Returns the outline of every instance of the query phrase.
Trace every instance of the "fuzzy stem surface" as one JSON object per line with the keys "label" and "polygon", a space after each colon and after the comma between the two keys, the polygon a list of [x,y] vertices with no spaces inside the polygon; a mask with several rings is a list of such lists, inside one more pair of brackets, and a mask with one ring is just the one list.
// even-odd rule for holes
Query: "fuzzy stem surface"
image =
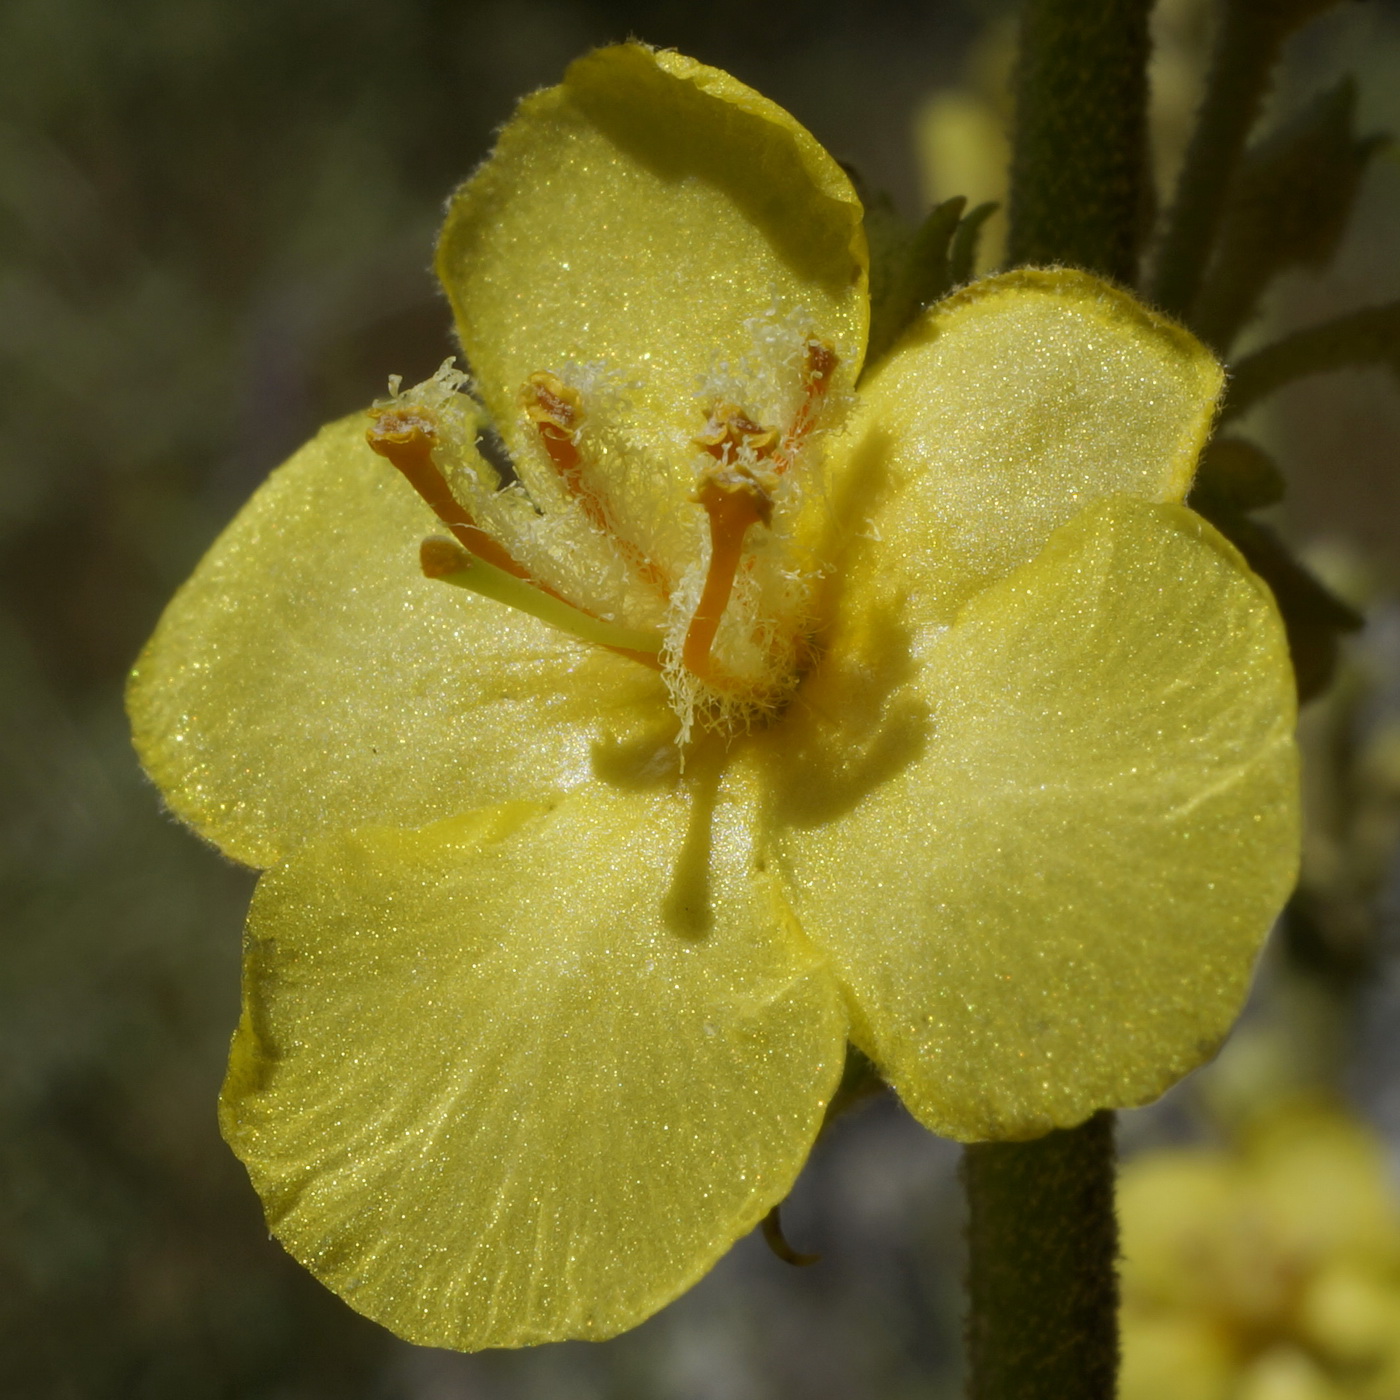
{"label": "fuzzy stem surface", "polygon": [[1011,173],[1009,255],[1010,265],[1064,263],[1090,269],[1128,286],[1136,283],[1139,255],[1152,202],[1147,177],[1147,70],[1150,0],[1028,0],[1023,11],[1015,84],[1016,119]]}
{"label": "fuzzy stem surface", "polygon": [[1057,1131],[1031,1142],[975,1144],[966,1149],[962,1169],[969,1210],[968,1334],[969,1400],[1113,1400],[1118,1367],[1117,1227],[1114,1206],[1114,1115],[1104,1110],[1077,1128]]}
{"label": "fuzzy stem surface", "polygon": [[[969,1400],[1114,1400],[1118,1368],[1114,1117],[1103,1111],[1081,1125],[1028,1142],[975,1144],[966,1150],[962,1169],[969,1211],[967,1355]],[[1147,151],[1147,70],[1151,0],[1107,0],[1091,6],[1079,0],[1027,0],[1022,16],[1010,202],[1012,263],[1067,263],[1133,285],[1150,208]]]}

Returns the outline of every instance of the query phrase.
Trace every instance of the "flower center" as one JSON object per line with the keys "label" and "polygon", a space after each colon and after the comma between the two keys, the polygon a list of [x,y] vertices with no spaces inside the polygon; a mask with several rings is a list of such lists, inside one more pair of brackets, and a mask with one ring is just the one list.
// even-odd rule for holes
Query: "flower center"
{"label": "flower center", "polygon": [[513,437],[520,480],[502,485],[474,448],[484,417],[449,362],[429,381],[374,407],[368,444],[401,472],[453,536],[425,541],[419,554],[422,573],[525,611],[558,629],[663,671],[686,738],[693,721],[725,730],[747,727],[782,708],[810,655],[811,593],[818,568],[804,562],[796,543],[808,472],[793,470],[810,459],[838,359],[828,343],[803,334],[788,354],[774,359],[755,400],[741,404],[732,393],[713,393],[699,430],[689,437],[696,488],[679,496],[657,485],[688,469],[674,461],[674,440],[640,444],[622,428],[628,415],[590,373],[542,370],[529,375],[518,396],[523,434]]}

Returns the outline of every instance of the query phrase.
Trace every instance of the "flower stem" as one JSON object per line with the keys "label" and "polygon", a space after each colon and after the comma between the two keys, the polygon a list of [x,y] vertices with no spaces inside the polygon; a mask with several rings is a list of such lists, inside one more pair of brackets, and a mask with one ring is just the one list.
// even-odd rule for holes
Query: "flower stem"
{"label": "flower stem", "polygon": [[967,1328],[969,1400],[1113,1400],[1117,1370],[1117,1233],[1114,1209],[1114,1116],[1102,1111],[1081,1126],[1026,1143],[991,1143],[969,1146],[963,1160],[963,1174],[969,1209],[969,1314]]}
{"label": "flower stem", "polygon": [[[1118,1370],[1114,1124],[1112,1113],[1101,1112],[1082,1125],[1031,1142],[974,1144],[966,1152],[963,1172],[969,1207],[968,1393],[972,1400],[1113,1400]],[[1147,70],[1150,0],[1025,0],[1017,72],[1011,194],[1011,262],[1071,263],[1130,285],[1134,282],[1151,206],[1147,169]]]}
{"label": "flower stem", "polygon": [[1009,264],[1067,263],[1092,270],[1128,285],[1135,284],[1139,254],[1151,205],[1146,173],[1148,20],[1151,0],[1027,0],[1023,12],[1015,84],[1016,121],[1011,172]]}
{"label": "flower stem", "polygon": [[1232,368],[1231,382],[1221,417],[1222,422],[1239,416],[1275,390],[1303,376],[1363,365],[1385,365],[1400,371],[1400,300],[1364,308],[1299,330],[1238,360]]}

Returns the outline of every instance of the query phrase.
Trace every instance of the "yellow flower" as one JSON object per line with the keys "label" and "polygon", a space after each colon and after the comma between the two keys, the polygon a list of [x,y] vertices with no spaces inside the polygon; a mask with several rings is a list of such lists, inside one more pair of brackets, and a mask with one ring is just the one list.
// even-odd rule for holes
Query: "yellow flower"
{"label": "yellow flower", "polygon": [[1274,1111],[1231,1149],[1162,1150],[1127,1166],[1119,1188],[1123,1236],[1123,1400],[1393,1400],[1400,1392],[1400,1217],[1381,1145],[1365,1126],[1326,1106],[1298,1103]]}
{"label": "yellow flower", "polygon": [[[1197,342],[1109,286],[1076,272],[1020,272],[975,285],[929,312],[857,390],[868,320],[862,207],[844,173],[794,119],[724,73],[630,44],[593,53],[520,107],[491,158],[452,201],[438,254],[477,397],[449,369],[364,416],[329,426],[258,491],[171,605],[131,678],[130,704],[139,752],[174,811],[236,860],[266,868],[249,914],[243,1018],[234,1041],[222,1121],[286,1247],[353,1305],[415,1341],[466,1348],[610,1335],[637,1323],[695,1281],[790,1190],[855,1041],[929,1128],[964,1139],[1029,1137],[1156,1094],[1214,1049],[1237,1011],[1259,942],[1291,883],[1296,839],[1291,683],[1281,630],[1268,594],[1219,535],[1180,504],[1210,422],[1221,371]],[[517,483],[483,457],[488,423],[505,444]]]}

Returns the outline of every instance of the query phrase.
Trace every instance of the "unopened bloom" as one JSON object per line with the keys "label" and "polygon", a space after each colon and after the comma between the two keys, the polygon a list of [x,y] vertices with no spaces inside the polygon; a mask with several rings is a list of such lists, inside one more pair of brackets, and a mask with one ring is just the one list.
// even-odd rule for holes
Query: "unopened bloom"
{"label": "unopened bloom", "polygon": [[265,868],[249,917],[244,999],[222,1119],[286,1247],[355,1306],[415,1341],[468,1348],[612,1334],[638,1322],[694,1281],[789,1191],[855,1042],[930,1129],[965,1139],[1030,1137],[1106,1106],[1147,1101],[1213,1050],[1237,1011],[1259,942],[1291,883],[1296,845],[1291,679],[1272,600],[1229,545],[1181,504],[1210,423],[1221,371],[1200,344],[1107,285],[1072,271],[1015,273],[968,288],[928,313],[861,379],[868,315],[863,209],[843,171],[790,116],[723,73],[633,44],[593,53],[519,108],[492,157],[453,199],[438,251],[467,363],[322,432],[259,490],[176,598],[134,672],[129,701],[142,758],[175,812],[236,859]]}
{"label": "unopened bloom", "polygon": [[1162,1150],[1129,1163],[1122,1177],[1124,1400],[1392,1400],[1400,1391],[1400,1211],[1380,1140],[1366,1126],[1333,1107],[1300,1102],[1274,1109],[1229,1147]]}

